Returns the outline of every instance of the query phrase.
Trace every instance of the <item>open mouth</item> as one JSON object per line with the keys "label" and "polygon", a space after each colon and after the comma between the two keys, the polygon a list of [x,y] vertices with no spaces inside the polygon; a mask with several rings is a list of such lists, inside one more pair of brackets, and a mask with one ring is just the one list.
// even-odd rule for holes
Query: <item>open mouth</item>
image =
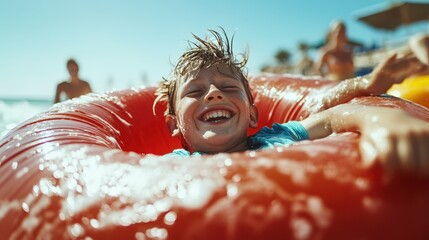
{"label": "open mouth", "polygon": [[230,111],[226,110],[212,110],[214,111],[209,111],[203,114],[201,119],[205,122],[216,123],[224,121],[230,119],[233,115],[234,114]]}

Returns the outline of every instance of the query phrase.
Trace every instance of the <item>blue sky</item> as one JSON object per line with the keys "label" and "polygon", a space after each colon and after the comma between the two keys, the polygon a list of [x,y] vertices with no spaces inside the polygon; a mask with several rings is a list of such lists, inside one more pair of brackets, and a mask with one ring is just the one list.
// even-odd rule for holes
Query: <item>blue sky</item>
{"label": "blue sky", "polygon": [[428,23],[423,23],[391,33],[376,30],[356,20],[364,9],[387,1],[365,0],[269,0],[260,1],[220,0],[214,1],[192,0],[125,0],[121,1],[81,0],[70,1],[50,0],[27,1],[21,0],[0,0],[0,76],[1,82],[0,97],[17,97],[53,99],[56,84],[68,78],[65,64],[68,58],[75,58],[79,64],[81,78],[90,82],[95,92],[103,92],[112,88],[120,89],[144,84],[154,85],[164,76],[168,76],[172,65],[187,46],[186,40],[191,39],[191,33],[204,36],[208,29],[215,29],[220,25],[230,34],[235,33],[235,52],[243,51],[247,45],[250,49],[249,74],[257,74],[262,65],[273,63],[275,53],[280,49],[286,49],[296,56],[297,43],[303,41],[311,43],[316,42],[323,38],[331,22],[336,19],[342,20],[347,24],[349,36],[364,43],[371,43],[406,35],[410,31],[428,31]]}

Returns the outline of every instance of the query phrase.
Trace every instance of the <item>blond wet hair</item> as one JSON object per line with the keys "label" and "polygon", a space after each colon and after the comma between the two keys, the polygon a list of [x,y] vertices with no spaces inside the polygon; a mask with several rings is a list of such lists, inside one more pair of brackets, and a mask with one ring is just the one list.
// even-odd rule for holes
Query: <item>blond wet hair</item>
{"label": "blond wet hair", "polygon": [[196,41],[194,42],[189,41],[189,49],[181,55],[173,69],[170,79],[165,78],[161,81],[160,85],[156,92],[157,97],[154,103],[154,109],[158,102],[167,102],[167,108],[164,115],[175,115],[175,108],[174,103],[179,83],[182,82],[190,77],[192,73],[198,72],[199,70],[209,68],[217,65],[224,64],[230,67],[232,71],[242,83],[251,104],[253,104],[253,99],[248,82],[246,77],[245,68],[244,68],[248,60],[248,51],[235,56],[232,49],[234,36],[233,35],[230,41],[223,27],[221,28],[223,35],[214,30],[209,30],[214,39],[207,38],[203,39],[193,34]]}

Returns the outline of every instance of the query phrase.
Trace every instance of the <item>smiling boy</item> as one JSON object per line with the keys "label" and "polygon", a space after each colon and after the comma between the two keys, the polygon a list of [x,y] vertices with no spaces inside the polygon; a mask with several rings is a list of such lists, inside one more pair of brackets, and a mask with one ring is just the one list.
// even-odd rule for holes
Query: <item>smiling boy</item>
{"label": "smiling boy", "polygon": [[[290,144],[298,141],[315,139],[329,136],[332,132],[357,131],[361,133],[361,147],[365,161],[379,160],[389,168],[414,170],[425,173],[429,170],[429,149],[422,144],[429,140],[429,124],[406,114],[402,111],[389,108],[342,104],[354,97],[373,93],[377,94],[386,91],[393,83],[402,81],[405,77],[418,70],[422,66],[415,56],[407,59],[397,59],[394,55],[378,66],[370,77],[346,80],[330,90],[322,100],[323,104],[320,109],[329,109],[313,115],[299,122],[277,123],[270,127],[265,127],[253,136],[247,137],[248,127],[257,128],[258,111],[254,104],[247,79],[242,72],[247,60],[247,54],[240,55],[241,59],[234,56],[230,42],[223,30],[225,41],[218,32],[210,30],[215,40],[204,40],[194,35],[198,42],[192,44],[190,49],[181,56],[173,71],[173,77],[162,82],[158,90],[155,104],[160,101],[167,101],[166,120],[172,136],[180,138],[184,149],[177,149],[171,154],[183,156],[262,149]],[[393,118],[408,122],[399,130],[396,124],[391,124]]]}

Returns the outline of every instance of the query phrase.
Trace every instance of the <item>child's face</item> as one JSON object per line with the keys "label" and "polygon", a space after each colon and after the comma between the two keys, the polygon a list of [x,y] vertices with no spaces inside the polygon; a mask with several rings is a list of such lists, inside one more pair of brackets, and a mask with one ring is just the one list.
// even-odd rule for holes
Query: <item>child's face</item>
{"label": "child's face", "polygon": [[235,77],[232,69],[225,65],[217,65],[200,71],[179,84],[175,101],[175,116],[168,118],[168,123],[173,136],[181,136],[184,143],[189,150],[210,153],[241,151],[247,149],[247,131],[248,127],[257,127],[257,110],[249,101],[244,87],[241,81]]}

